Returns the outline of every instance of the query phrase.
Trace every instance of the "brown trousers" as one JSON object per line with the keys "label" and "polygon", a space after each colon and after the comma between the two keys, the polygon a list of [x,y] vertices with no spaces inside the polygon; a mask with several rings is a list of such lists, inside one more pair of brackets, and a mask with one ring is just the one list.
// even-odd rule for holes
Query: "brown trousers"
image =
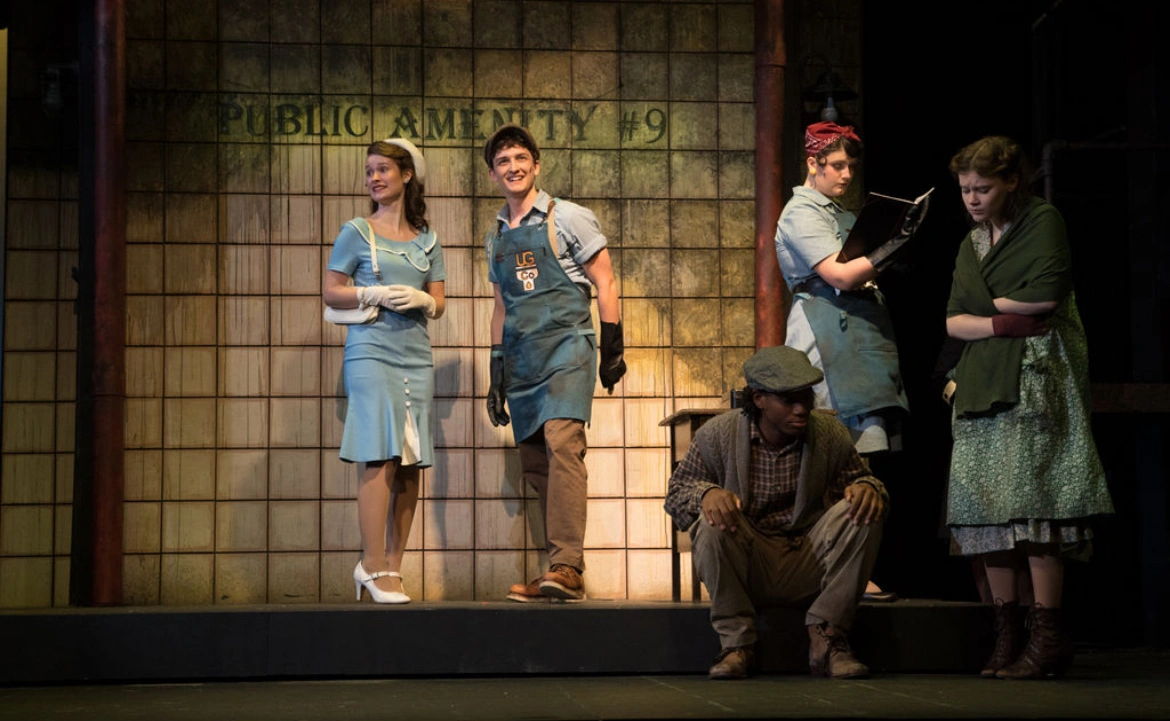
{"label": "brown trousers", "polygon": [[521,466],[525,480],[538,494],[544,523],[546,544],[550,565],[561,564],[570,565],[582,573],[585,569],[583,550],[587,508],[587,473],[584,460],[587,446],[583,421],[570,419],[549,419],[541,429],[518,444]]}
{"label": "brown trousers", "polygon": [[806,618],[807,626],[826,621],[846,631],[851,627],[854,616],[877,556],[882,528],[880,520],[868,526],[854,526],[847,514],[849,502],[842,500],[829,509],[804,536],[764,535],[741,516],[735,532],[723,531],[700,518],[690,529],[695,570],[707,588],[711,601],[710,619],[723,648],[746,646],[756,642],[755,611],[757,606],[809,606]]}

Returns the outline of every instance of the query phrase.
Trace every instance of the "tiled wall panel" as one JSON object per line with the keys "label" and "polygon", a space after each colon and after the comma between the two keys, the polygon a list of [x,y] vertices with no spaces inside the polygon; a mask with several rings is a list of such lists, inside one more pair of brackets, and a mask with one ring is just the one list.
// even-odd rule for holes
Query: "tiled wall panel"
{"label": "tiled wall panel", "polygon": [[[671,525],[661,508],[670,467],[669,436],[657,422],[679,408],[722,406],[754,342],[753,10],[751,2],[523,2],[507,0],[292,2],[287,12],[269,13],[268,3],[188,3],[136,0],[127,11],[127,260],[124,597],[131,604],[351,603],[360,538],[355,517],[359,468],[337,459],[345,415],[343,329],[322,322],[321,284],[333,239],[345,220],[370,212],[362,175],[366,143],[395,134],[413,139],[428,157],[427,212],[445,250],[447,311],[429,325],[435,360],[435,466],[426,472],[403,569],[408,594],[429,600],[502,600],[509,584],[537,577],[545,565],[539,504],[521,475],[511,427],[493,428],[485,415],[492,301],[482,242],[502,201],[482,162],[482,141],[501,121],[523,121],[543,144],[541,187],[592,208],[607,236],[622,299],[628,373],[611,395],[598,384],[588,438],[587,586],[593,598],[668,599]],[[0,607],[66,605],[71,517],[76,353],[77,176],[33,137],[14,137],[9,163],[4,286],[3,432],[0,443]],[[826,37],[833,21],[816,15]]]}

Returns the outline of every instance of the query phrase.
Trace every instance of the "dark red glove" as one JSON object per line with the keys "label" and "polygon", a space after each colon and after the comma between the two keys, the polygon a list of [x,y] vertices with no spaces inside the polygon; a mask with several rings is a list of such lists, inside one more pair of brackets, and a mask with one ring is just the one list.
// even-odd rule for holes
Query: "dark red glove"
{"label": "dark red glove", "polygon": [[1002,337],[1024,337],[1042,335],[1048,331],[1047,317],[1042,316],[1007,313],[992,316],[992,326],[994,335]]}

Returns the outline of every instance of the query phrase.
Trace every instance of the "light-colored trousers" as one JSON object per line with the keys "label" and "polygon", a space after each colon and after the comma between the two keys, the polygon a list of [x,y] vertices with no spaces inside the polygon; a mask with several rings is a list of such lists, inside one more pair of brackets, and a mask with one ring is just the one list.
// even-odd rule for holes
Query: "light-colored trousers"
{"label": "light-colored trousers", "polygon": [[585,568],[583,550],[587,511],[587,472],[584,459],[587,450],[584,421],[569,419],[549,419],[541,429],[518,444],[521,465],[524,479],[538,493],[543,519],[550,566],[557,564],[567,564],[582,572]]}
{"label": "light-colored trousers", "polygon": [[809,605],[805,624],[812,625],[826,621],[845,631],[849,630],[877,556],[882,532],[882,522],[855,526],[847,515],[850,503],[842,499],[828,510],[804,536],[764,535],[741,515],[735,532],[723,531],[700,518],[690,529],[695,570],[707,589],[711,600],[710,619],[724,649],[756,643],[755,616],[757,607]]}

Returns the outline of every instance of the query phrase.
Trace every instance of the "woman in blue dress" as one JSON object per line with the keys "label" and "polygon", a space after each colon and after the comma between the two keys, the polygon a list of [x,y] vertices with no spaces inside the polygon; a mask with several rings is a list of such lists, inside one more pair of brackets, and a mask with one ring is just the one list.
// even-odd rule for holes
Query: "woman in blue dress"
{"label": "woman in blue dress", "polygon": [[420,470],[434,464],[430,415],[433,392],[433,362],[427,323],[443,314],[445,269],[440,244],[426,222],[423,183],[426,162],[416,147],[402,138],[371,143],[365,167],[365,183],[374,206],[371,215],[346,222],[334,243],[322,293],[326,305],[336,309],[377,307],[377,316],[372,322],[348,326],[343,369],[348,402],[340,454],[342,461],[362,463],[358,493],[359,526],[362,538],[362,555],[353,572],[355,591],[360,601],[363,586],[377,603],[408,603],[399,570],[418,499]]}

